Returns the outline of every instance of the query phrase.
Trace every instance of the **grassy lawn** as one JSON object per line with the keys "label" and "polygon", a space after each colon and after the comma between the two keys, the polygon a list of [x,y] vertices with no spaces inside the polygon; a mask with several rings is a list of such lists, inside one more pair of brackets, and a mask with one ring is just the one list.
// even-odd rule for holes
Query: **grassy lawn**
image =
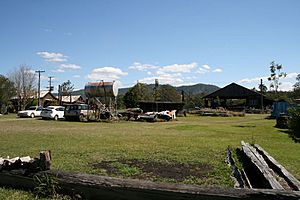
{"label": "grassy lawn", "polygon": [[[0,116],[0,156],[37,156],[40,150],[48,149],[52,151],[53,168],[62,170],[123,177],[141,178],[155,181],[187,183],[212,186],[233,187],[230,177],[230,170],[225,163],[225,150],[229,146],[234,148],[240,146],[240,140],[259,144],[300,180],[300,144],[295,142],[285,133],[274,127],[275,121],[264,119],[267,115],[246,115],[246,117],[204,117],[194,116],[182,117],[175,121],[158,123],[135,122],[89,123],[41,120],[35,119],[16,118],[14,114],[6,116]],[[164,170],[175,168],[181,170],[191,167],[190,171],[182,171],[187,176],[174,178],[167,176],[168,172],[160,174]],[[160,167],[160,172],[155,171],[154,166]],[[14,195],[15,191],[2,190]],[[172,170],[170,174],[177,174]]]}

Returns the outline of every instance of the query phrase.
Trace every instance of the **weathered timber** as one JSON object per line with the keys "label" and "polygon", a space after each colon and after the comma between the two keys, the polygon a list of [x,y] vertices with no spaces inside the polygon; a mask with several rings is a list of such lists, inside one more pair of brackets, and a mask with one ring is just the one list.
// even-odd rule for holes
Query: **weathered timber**
{"label": "weathered timber", "polygon": [[1,171],[5,171],[18,170],[23,171],[23,173],[29,173],[33,172],[49,170],[51,165],[51,152],[47,150],[40,152],[40,158],[31,158],[28,156],[23,157],[7,158],[0,158],[0,173]]}
{"label": "weathered timber", "polygon": [[[201,186],[177,184],[155,183],[150,181],[146,181],[130,179],[124,179],[76,173],[71,173],[55,171],[38,172],[37,174],[45,173],[55,177],[61,189],[59,192],[73,196],[74,195],[79,195],[86,199],[91,199],[138,200],[142,199],[149,200],[183,200],[187,199],[222,200],[237,200],[241,199],[262,200],[272,200],[276,199],[287,200],[300,200],[300,191],[294,191],[271,190],[263,189],[245,189],[223,188],[201,187]],[[5,173],[0,173],[0,185],[4,186],[8,186],[16,188],[29,189],[33,189],[35,185],[32,177],[27,177]]]}
{"label": "weathered timber", "polygon": [[241,175],[244,181],[246,188],[248,187],[249,188],[253,188],[251,183],[247,175],[243,169],[239,172],[241,172]]}
{"label": "weathered timber", "polygon": [[45,151],[41,151],[40,154],[40,168],[43,170],[50,170],[51,162],[51,151],[49,150],[43,150]]}
{"label": "weathered timber", "polygon": [[268,166],[261,155],[257,152],[255,148],[251,147],[248,143],[246,143],[243,141],[241,141],[243,150],[246,155],[250,158],[252,162],[261,173],[268,183],[271,188],[274,189],[284,190],[284,189],[281,185],[276,179],[273,175],[274,174],[275,174]]}
{"label": "weathered timber", "polygon": [[255,143],[255,147],[259,153],[263,156],[266,161],[271,168],[282,177],[283,177],[286,182],[288,183],[291,188],[297,191],[300,191],[300,182],[290,173],[280,164],[261,147],[260,145],[256,144]]}
{"label": "weathered timber", "polygon": [[245,184],[240,171],[237,167],[235,163],[235,161],[229,148],[228,147],[226,151],[227,155],[227,161],[229,165],[230,165],[232,170],[232,174],[231,176],[234,181],[235,182],[234,187],[239,188],[245,188]]}

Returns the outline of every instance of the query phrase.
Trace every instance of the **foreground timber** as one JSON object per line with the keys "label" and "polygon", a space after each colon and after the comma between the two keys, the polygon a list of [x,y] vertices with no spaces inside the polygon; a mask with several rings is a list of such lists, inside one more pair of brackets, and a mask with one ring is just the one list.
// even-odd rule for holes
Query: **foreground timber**
{"label": "foreground timber", "polygon": [[[122,179],[110,177],[76,173],[71,173],[48,170],[50,171],[40,172],[38,174],[45,173],[56,178],[60,188],[60,193],[67,194],[72,196],[79,195],[85,199],[115,199],[132,200],[145,199],[152,200],[162,199],[171,200],[188,199],[204,199],[210,200],[215,199],[219,200],[228,199],[243,199],[264,200],[275,199],[300,200],[300,191],[289,191],[269,189],[245,189],[223,188],[202,187],[191,185],[175,184],[155,183],[150,181],[146,181],[131,179]],[[0,185],[3,186],[29,190],[32,190],[35,186],[34,182],[32,177],[18,175],[3,171],[0,174]]]}

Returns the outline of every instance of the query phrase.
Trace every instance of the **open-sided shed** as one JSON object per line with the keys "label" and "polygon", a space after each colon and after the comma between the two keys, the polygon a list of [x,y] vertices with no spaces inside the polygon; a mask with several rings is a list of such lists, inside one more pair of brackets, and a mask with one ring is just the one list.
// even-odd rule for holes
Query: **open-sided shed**
{"label": "open-sided shed", "polygon": [[145,112],[151,112],[153,111],[158,112],[167,110],[171,111],[172,110],[182,110],[184,105],[184,103],[182,102],[168,102],[150,101],[140,101],[139,103],[139,107]]}
{"label": "open-sided shed", "polygon": [[261,108],[261,100],[263,100],[263,103],[264,107],[267,106],[271,106],[273,102],[273,100],[269,99],[265,96],[257,92],[244,87],[235,83],[232,83],[214,92],[203,97],[206,106],[209,106],[209,104],[213,107],[217,106],[216,105],[216,100],[218,100],[222,107],[228,107],[227,104],[227,100],[238,99],[242,99],[246,100],[245,105],[245,106],[250,107]]}

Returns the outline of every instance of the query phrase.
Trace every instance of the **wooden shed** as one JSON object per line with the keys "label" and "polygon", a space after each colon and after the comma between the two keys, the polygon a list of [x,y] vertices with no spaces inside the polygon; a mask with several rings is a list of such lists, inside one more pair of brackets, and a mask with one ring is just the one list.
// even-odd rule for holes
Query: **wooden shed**
{"label": "wooden shed", "polygon": [[264,107],[273,105],[273,100],[272,100],[261,94],[255,91],[254,91],[242,86],[235,83],[232,83],[214,92],[203,97],[205,101],[205,106],[210,107],[216,107],[221,106],[226,108],[230,107],[229,103],[227,102],[230,100],[244,100],[244,103],[241,105],[245,107],[261,108],[261,100],[263,100],[263,105]]}
{"label": "wooden shed", "polygon": [[182,110],[184,105],[184,103],[180,102],[168,102],[150,101],[140,101],[139,104],[139,108],[140,108],[145,112],[151,112],[153,111],[158,112],[167,110],[171,111],[172,110]]}

